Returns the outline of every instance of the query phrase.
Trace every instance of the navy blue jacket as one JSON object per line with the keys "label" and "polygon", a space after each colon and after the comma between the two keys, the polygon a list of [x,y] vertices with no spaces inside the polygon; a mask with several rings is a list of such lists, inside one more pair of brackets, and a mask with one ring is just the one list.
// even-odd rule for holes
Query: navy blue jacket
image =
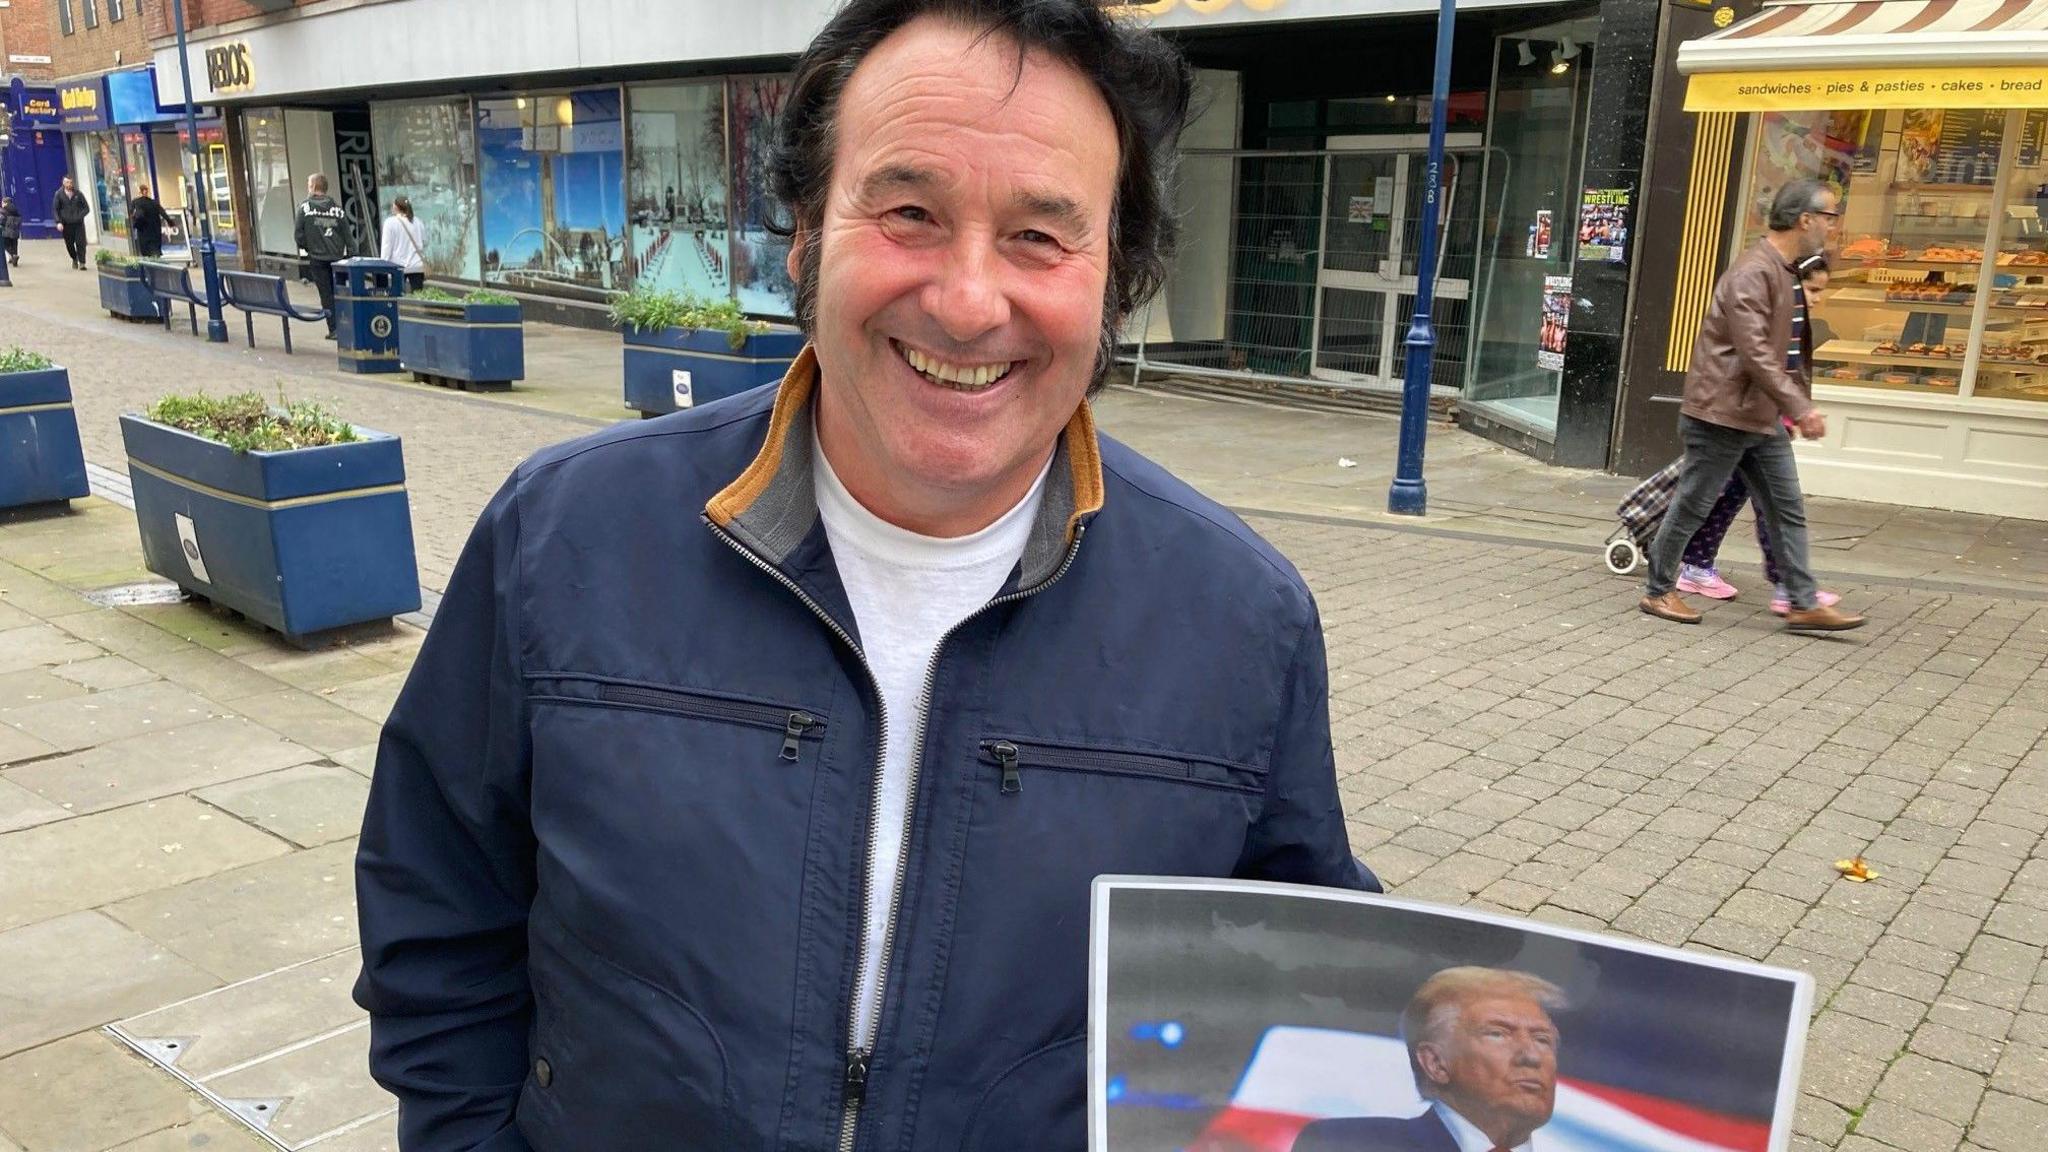
{"label": "navy blue jacket", "polygon": [[1292,1152],[1460,1152],[1457,1141],[1443,1121],[1431,1110],[1411,1118],[1343,1118],[1317,1121],[1304,1128],[1292,1146]]}
{"label": "navy blue jacket", "polygon": [[859,1149],[1083,1149],[1090,881],[1105,873],[1248,877],[1358,888],[1377,885],[1351,857],[1333,778],[1323,637],[1311,597],[1293,568],[1232,516],[1095,430],[1084,406],[1061,438],[1032,540],[1003,594],[949,637],[937,658],[875,1050],[848,1058],[869,816],[882,719],[811,493],[811,405],[816,361],[806,352],[781,386],[545,450],[518,469],[481,517],[382,737],[356,868],[364,967],[355,995],[372,1016],[372,1072],[401,1101],[400,1142],[407,1152],[836,1149],[850,1114]]}

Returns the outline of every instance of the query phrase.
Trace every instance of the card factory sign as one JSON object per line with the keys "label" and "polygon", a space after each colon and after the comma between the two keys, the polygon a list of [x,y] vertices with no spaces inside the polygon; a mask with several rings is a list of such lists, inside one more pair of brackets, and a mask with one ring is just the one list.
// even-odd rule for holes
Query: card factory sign
{"label": "card factory sign", "polygon": [[249,47],[245,41],[233,41],[205,49],[205,62],[210,91],[216,93],[242,91],[253,87],[254,78]]}

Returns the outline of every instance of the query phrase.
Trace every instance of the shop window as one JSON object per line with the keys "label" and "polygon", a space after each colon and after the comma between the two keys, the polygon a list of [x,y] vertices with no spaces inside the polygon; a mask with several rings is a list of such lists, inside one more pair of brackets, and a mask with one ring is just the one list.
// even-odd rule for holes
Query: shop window
{"label": "shop window", "polygon": [[295,256],[294,215],[297,199],[292,178],[283,111],[275,107],[249,109],[242,112],[247,155],[247,170],[258,251]]}
{"label": "shop window", "polygon": [[733,211],[736,233],[733,243],[732,272],[736,295],[744,311],[758,315],[789,316],[794,315],[794,285],[787,272],[788,241],[768,228],[783,211],[769,187],[768,168],[776,122],[789,92],[789,76],[736,77],[729,84],[732,192],[737,202]]}
{"label": "shop window", "polygon": [[1473,370],[1464,394],[1467,403],[1486,404],[1488,412],[1544,437],[1553,436],[1557,422],[1581,188],[1580,175],[1587,130],[1596,26],[1577,20],[1516,33],[1497,41],[1485,217],[1489,222],[1474,263],[1476,310],[1472,335]]}
{"label": "shop window", "polygon": [[71,0],[57,0],[57,7],[61,35],[73,35],[75,31]]}
{"label": "shop window", "polygon": [[128,182],[119,141],[113,132],[93,132],[85,136],[90,164],[94,201],[101,230],[107,235],[125,238],[128,234]]}
{"label": "shop window", "polygon": [[394,197],[407,197],[425,239],[424,263],[430,275],[476,281],[481,275],[478,223],[477,160],[474,132],[467,101],[439,101],[372,104],[370,111],[376,150],[377,182],[383,210],[388,213]]}
{"label": "shop window", "polygon": [[98,0],[81,0],[84,23],[87,29],[97,28],[99,24]]}
{"label": "shop window", "polygon": [[620,91],[614,87],[567,92],[541,93],[478,101],[476,134],[482,206],[481,279],[510,286],[605,291],[623,288],[627,237],[624,198],[624,167]]}
{"label": "shop window", "polygon": [[726,111],[722,80],[688,84],[638,87],[629,90],[632,150],[628,170],[628,210],[631,222],[631,245],[637,282],[709,298],[725,298],[732,294],[731,243],[728,208]]}
{"label": "shop window", "polygon": [[1764,114],[1756,121],[1747,182],[1745,244],[1763,237],[1770,200],[1790,179],[1820,179],[1842,198],[1828,286],[1811,300],[1817,384],[1965,399],[2048,400],[2048,239],[2040,209],[2048,203],[2048,111],[1909,109]]}

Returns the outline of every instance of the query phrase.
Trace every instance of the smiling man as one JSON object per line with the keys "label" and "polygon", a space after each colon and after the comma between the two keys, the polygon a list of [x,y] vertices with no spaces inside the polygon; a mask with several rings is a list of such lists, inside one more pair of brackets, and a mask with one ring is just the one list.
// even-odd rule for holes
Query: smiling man
{"label": "smiling man", "polygon": [[1186,65],[1162,40],[1113,22],[1093,0],[853,0],[799,60],[772,175],[791,216],[799,318],[813,342],[780,386],[560,446],[521,466],[482,516],[383,736],[357,864],[364,965],[356,996],[372,1015],[372,1071],[399,1099],[404,1149],[1082,1149],[1089,885],[1101,873],[1178,874],[1377,887],[1350,854],[1334,781],[1323,638],[1314,603],[1295,570],[1237,519],[1094,429],[1086,397],[1104,378],[1117,327],[1160,283],[1173,231],[1163,188],[1188,97]]}
{"label": "smiling man", "polygon": [[1402,1016],[1401,1028],[1417,1090],[1430,1107],[1409,1119],[1368,1118],[1323,1120],[1307,1126],[1293,1145],[1294,1152],[1544,1152],[1535,1132],[1550,1121],[1555,1102],[1558,1032],[1550,1014],[1565,1007],[1563,992],[1546,980],[1520,971],[1462,966],[1437,972],[1416,991]]}

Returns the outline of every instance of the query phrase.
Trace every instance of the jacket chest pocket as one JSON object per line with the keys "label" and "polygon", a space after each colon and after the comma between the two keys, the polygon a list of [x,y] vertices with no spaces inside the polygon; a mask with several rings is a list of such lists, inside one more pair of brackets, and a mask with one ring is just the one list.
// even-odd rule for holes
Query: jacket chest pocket
{"label": "jacket chest pocket", "polygon": [[1160,785],[1177,784],[1256,796],[1263,789],[1264,771],[1230,763],[1158,753],[1088,747],[1075,744],[1040,742],[997,736],[980,741],[981,756],[995,767],[998,790],[1004,794],[1022,794],[1027,777],[1046,772],[1117,779]]}
{"label": "jacket chest pocket", "polygon": [[995,734],[978,741],[974,791],[979,852],[989,852],[1000,868],[1068,873],[1084,892],[1088,880],[1101,873],[1229,875],[1263,803],[1264,770],[1216,760],[1155,751],[1092,746]]}
{"label": "jacket chest pocket", "polygon": [[[530,682],[531,808],[539,882],[569,927],[584,939],[645,938],[647,954],[681,957],[686,971],[698,955],[714,952],[757,957],[766,971],[794,954],[795,925],[808,842],[812,834],[829,722],[823,712],[800,703],[753,700],[687,689],[594,678],[557,677]],[[726,974],[734,965],[705,961],[702,971]],[[734,992],[702,1003],[731,1003],[742,994]]]}

